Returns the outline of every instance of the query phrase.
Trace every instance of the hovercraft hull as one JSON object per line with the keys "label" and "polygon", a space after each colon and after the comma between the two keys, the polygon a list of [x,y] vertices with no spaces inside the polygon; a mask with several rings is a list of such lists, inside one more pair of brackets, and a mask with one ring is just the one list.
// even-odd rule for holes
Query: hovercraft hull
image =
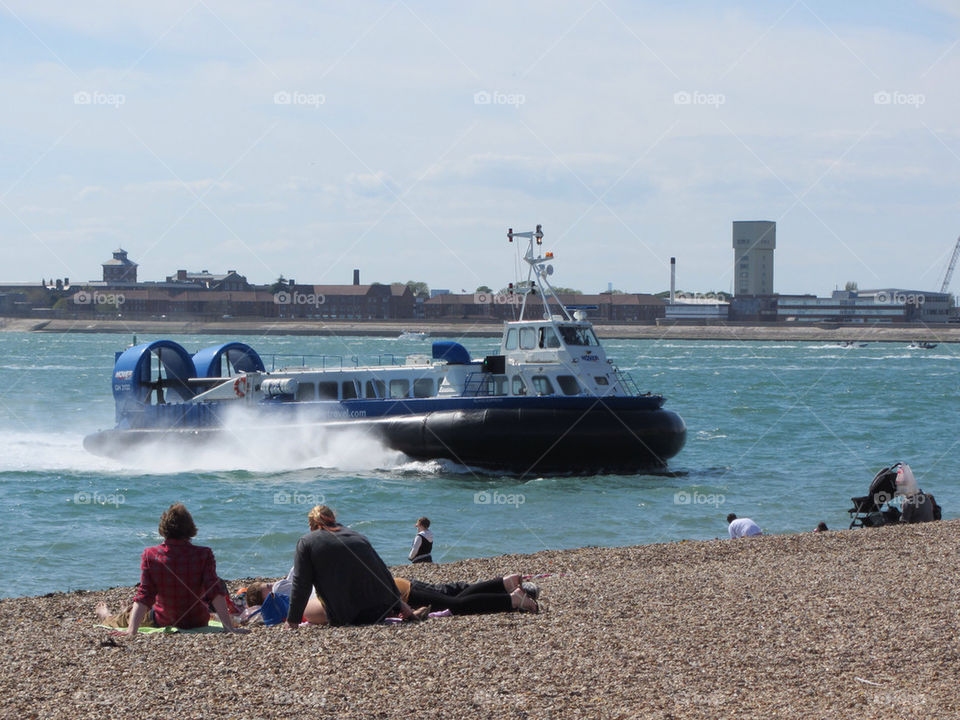
{"label": "hovercraft hull", "polygon": [[[388,447],[415,459],[445,459],[472,467],[520,473],[591,473],[661,468],[682,449],[686,438],[686,427],[680,415],[667,410],[613,410],[599,403],[590,409],[518,408],[456,409],[415,414],[319,423],[315,426],[319,432],[328,433],[351,430],[370,433]],[[83,446],[92,453],[113,457],[133,455],[143,446],[169,443],[193,445],[214,442],[220,445],[229,444],[232,433],[222,428],[186,429],[166,429],[106,430],[86,437]],[[303,452],[309,456],[312,449],[304,447]],[[274,427],[272,431],[283,432],[282,427]]]}

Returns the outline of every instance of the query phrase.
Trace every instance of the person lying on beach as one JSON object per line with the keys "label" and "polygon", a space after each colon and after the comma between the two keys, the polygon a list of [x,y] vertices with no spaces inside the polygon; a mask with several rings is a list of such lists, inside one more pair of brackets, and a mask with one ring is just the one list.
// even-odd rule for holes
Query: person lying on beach
{"label": "person lying on beach", "polygon": [[141,578],[131,606],[117,615],[111,615],[105,604],[98,604],[96,611],[103,624],[121,628],[126,625],[126,636],[134,637],[140,626],[155,627],[173,626],[183,630],[207,626],[210,619],[209,605],[213,607],[226,632],[245,632],[234,627],[227,605],[227,588],[217,575],[214,554],[210,548],[192,545],[190,539],[198,533],[192,517],[183,504],[177,503],[170,506],[161,517],[158,530],[165,542],[143,550],[141,562]]}
{"label": "person lying on beach", "polygon": [[[419,608],[426,606],[435,611],[450,610],[451,614],[459,615],[517,611],[524,612],[539,612],[539,607],[536,599],[540,591],[534,583],[523,583],[519,573],[476,583],[458,582],[442,584],[430,584],[415,579],[393,578],[402,600],[412,607]],[[288,577],[272,583],[254,582],[247,587],[245,596],[248,607],[260,606],[269,593],[290,596],[292,570]],[[309,597],[302,620],[315,624],[327,624],[327,619],[323,604],[314,593]]]}
{"label": "person lying on beach", "polygon": [[415,579],[393,578],[403,597],[411,606],[430,606],[434,611],[448,609],[453,615],[481,614],[513,611],[537,613],[540,609],[536,599],[539,593],[537,586],[532,583],[523,583],[519,573],[472,584],[461,582],[441,584],[430,584]]}
{"label": "person lying on beach", "polygon": [[300,538],[295,552],[290,601],[286,628],[297,629],[303,617],[313,587],[322,602],[328,625],[357,625],[377,623],[390,616],[399,615],[405,619],[416,619],[413,610],[403,600],[385,563],[363,535],[339,524],[332,509],[325,505],[317,505],[308,514],[311,531]]}

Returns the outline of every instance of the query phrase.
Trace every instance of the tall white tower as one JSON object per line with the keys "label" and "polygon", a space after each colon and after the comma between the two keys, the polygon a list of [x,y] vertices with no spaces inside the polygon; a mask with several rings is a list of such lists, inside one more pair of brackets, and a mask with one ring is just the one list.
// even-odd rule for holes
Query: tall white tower
{"label": "tall white tower", "polygon": [[773,295],[774,291],[774,252],[776,245],[776,223],[772,221],[734,221],[732,233],[733,247],[735,251],[734,280],[734,295],[741,296]]}

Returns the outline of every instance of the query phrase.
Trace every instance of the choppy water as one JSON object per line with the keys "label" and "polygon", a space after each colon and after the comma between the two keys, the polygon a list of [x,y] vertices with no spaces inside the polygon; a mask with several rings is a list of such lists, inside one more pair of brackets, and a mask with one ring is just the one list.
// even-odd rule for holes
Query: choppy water
{"label": "choppy water", "polygon": [[[86,454],[80,443],[85,433],[114,425],[110,378],[114,354],[131,340],[117,335],[53,335],[0,333],[0,597],[136,583],[141,549],[155,543],[158,515],[172,502],[185,501],[200,528],[196,542],[214,547],[221,576],[280,575],[289,568],[296,539],[306,530],[306,511],[317,502],[332,504],[343,521],[367,535],[389,563],[404,563],[418,515],[430,515],[436,535],[434,557],[440,560],[593,545],[621,545],[724,536],[727,512],[753,517],[768,533],[808,531],[823,519],[832,528],[846,527],[850,496],[864,494],[876,469],[900,459],[910,463],[924,488],[935,493],[948,518],[958,516],[960,461],[960,388],[957,381],[957,346],[943,345],[931,351],[908,350],[905,344],[874,344],[847,350],[823,343],[607,341],[607,352],[647,390],[663,393],[688,424],[688,445],[670,464],[671,475],[609,475],[586,477],[519,477],[476,472],[449,464],[412,462],[367,440],[347,438],[315,457],[304,457],[300,447],[261,443],[251,436],[247,455],[158,455],[132,466]],[[352,354],[428,352],[429,342],[363,338],[239,337],[263,353]],[[224,341],[224,337],[172,337],[191,351]],[[489,353],[496,342],[484,338],[464,342],[474,354]]]}

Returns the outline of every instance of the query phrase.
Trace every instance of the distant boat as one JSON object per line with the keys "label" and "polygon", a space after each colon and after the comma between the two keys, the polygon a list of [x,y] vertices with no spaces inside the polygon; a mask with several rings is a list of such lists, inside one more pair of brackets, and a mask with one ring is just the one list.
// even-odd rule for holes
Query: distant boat
{"label": "distant boat", "polygon": [[845,341],[837,343],[838,346],[844,348],[862,348],[867,346],[867,342]]}
{"label": "distant boat", "polygon": [[427,332],[414,331],[413,332],[405,330],[400,334],[399,339],[404,340],[426,340],[429,336]]}
{"label": "distant boat", "polygon": [[923,349],[928,350],[933,349],[937,347],[937,343],[935,343],[924,341],[916,341],[909,344],[909,349]]}

